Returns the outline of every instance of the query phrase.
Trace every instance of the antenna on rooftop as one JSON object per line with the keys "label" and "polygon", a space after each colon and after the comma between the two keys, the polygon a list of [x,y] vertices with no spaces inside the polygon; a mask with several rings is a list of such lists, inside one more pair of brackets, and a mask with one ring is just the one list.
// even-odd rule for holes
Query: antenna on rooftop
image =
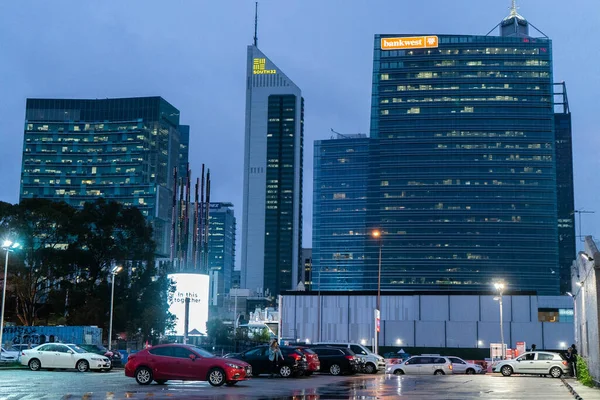
{"label": "antenna on rooftop", "polygon": [[255,2],[255,21],[254,40],[254,46],[257,47],[258,40],[257,35],[258,16],[258,2]]}

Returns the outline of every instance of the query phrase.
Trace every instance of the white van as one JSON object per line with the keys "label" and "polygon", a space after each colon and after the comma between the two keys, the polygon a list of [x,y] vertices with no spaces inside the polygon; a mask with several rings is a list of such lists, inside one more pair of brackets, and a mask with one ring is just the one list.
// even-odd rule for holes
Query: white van
{"label": "white van", "polygon": [[379,371],[384,372],[386,367],[385,360],[384,358],[372,352],[367,348],[361,344],[353,343],[346,343],[324,342],[318,342],[313,345],[320,345],[334,347],[338,347],[347,348],[354,352],[357,356],[363,359],[365,363],[364,369],[366,373],[375,374]]}

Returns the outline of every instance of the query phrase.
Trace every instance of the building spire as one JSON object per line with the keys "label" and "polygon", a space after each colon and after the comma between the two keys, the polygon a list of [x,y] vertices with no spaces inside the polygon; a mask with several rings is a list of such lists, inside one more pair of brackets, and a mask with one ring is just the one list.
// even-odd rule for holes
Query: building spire
{"label": "building spire", "polygon": [[[258,2],[255,2],[255,20],[254,39],[254,46],[257,47],[258,40],[257,35],[258,17]],[[513,1],[514,3],[514,0]]]}
{"label": "building spire", "polygon": [[518,14],[517,10],[518,8],[516,4],[516,0],[512,0],[512,4],[511,9],[510,16],[513,17],[517,16]]}

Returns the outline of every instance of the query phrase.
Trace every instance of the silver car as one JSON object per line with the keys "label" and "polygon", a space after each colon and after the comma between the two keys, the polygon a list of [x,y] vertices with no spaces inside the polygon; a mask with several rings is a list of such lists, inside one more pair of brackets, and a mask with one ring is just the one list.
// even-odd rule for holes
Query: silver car
{"label": "silver car", "polygon": [[453,367],[451,362],[447,357],[436,355],[430,356],[421,355],[423,356],[415,356],[400,364],[390,364],[387,368],[385,373],[397,375],[443,375],[452,374]]}
{"label": "silver car", "polygon": [[542,351],[526,352],[516,359],[500,361],[493,368],[493,372],[499,372],[505,376],[509,376],[513,374],[525,374],[550,375],[555,378],[559,378],[568,373],[568,363],[560,354],[556,353]]}

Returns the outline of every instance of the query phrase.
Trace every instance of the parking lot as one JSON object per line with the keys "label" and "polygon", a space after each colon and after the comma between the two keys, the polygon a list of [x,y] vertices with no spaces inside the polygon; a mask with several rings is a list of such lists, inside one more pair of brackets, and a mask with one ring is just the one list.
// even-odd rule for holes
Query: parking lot
{"label": "parking lot", "polygon": [[[524,399],[569,400],[574,398],[559,379],[518,376],[507,378],[496,375],[407,376],[363,375],[337,377],[326,375],[317,375],[295,379],[259,377],[243,382],[234,387],[211,387],[207,382],[170,382],[165,385],[140,386],[133,379],[125,377],[121,369],[106,373],[80,372],[58,370],[52,371],[5,370],[0,372],[0,400],[69,399],[255,399],[383,399],[391,398],[422,399]],[[592,398],[588,395],[585,400]]]}

